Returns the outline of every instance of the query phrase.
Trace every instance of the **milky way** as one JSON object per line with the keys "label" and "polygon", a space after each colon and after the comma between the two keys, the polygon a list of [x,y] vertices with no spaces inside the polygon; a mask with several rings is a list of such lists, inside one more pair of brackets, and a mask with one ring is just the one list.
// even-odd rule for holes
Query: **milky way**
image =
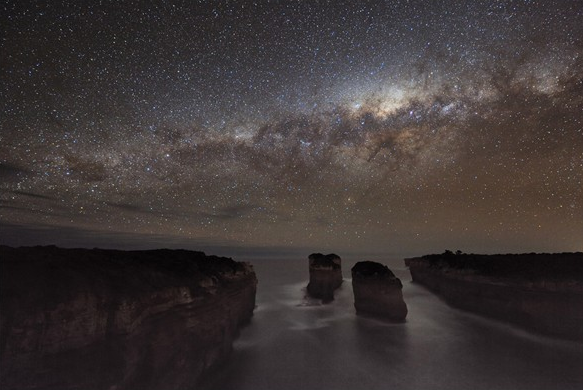
{"label": "milky way", "polygon": [[0,229],[0,243],[13,245],[53,243],[70,246],[143,247],[159,246],[207,248],[227,254],[295,254],[314,249],[359,255],[399,255],[459,249],[470,252],[565,251],[583,250],[583,1],[350,1],[46,2],[8,1],[1,8]]}

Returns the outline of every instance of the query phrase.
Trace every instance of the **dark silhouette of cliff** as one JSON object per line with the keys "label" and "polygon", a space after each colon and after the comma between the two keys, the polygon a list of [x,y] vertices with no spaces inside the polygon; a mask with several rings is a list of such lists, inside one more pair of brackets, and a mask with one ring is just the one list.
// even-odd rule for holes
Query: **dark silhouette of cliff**
{"label": "dark silhouette of cliff", "polygon": [[427,255],[417,258],[404,259],[409,268],[414,282],[422,284],[441,296],[453,306],[519,325],[525,328],[549,335],[579,341],[583,341],[583,269],[583,253],[530,254],[483,255],[446,252],[442,254]]}
{"label": "dark silhouette of cliff", "polygon": [[176,389],[191,388],[205,372],[227,357],[240,327],[250,320],[255,306],[256,277],[251,266],[228,258],[208,256],[201,252],[177,250],[122,251],[94,249],[65,249],[54,247],[13,248],[0,246],[0,389],[42,389],[47,388],[70,389]]}

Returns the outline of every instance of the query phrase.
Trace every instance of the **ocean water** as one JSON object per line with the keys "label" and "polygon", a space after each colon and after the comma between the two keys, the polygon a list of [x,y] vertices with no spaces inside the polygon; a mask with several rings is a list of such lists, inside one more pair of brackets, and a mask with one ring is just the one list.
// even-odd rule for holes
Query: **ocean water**
{"label": "ocean water", "polygon": [[421,286],[411,283],[411,276],[401,260],[385,262],[404,283],[403,294],[409,310],[407,321],[401,324],[393,324],[355,315],[350,273],[353,262],[343,260],[344,283],[336,293],[333,303],[322,305],[320,301],[307,298],[305,290],[309,278],[307,260],[252,260],[258,277],[257,306],[251,324],[244,328],[235,344],[232,356],[203,386],[208,389],[218,390],[331,389],[424,389],[489,389],[583,389],[583,344],[557,340],[532,334],[512,326],[452,308]]}

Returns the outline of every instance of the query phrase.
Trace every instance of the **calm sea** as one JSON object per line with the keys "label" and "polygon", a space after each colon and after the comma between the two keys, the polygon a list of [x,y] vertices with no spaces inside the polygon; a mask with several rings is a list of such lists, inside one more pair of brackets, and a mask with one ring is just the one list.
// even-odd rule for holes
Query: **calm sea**
{"label": "calm sea", "polygon": [[391,324],[355,315],[349,268],[355,263],[343,261],[344,284],[336,293],[336,300],[326,306],[305,297],[305,287],[308,281],[307,260],[252,260],[259,280],[256,309],[251,324],[244,329],[234,346],[234,352],[225,366],[205,384],[205,388],[226,390],[329,389],[414,389],[419,390],[442,389],[542,389],[583,389],[583,345],[534,335],[514,327],[451,308],[423,287],[411,283],[410,275],[401,260],[385,262],[404,283],[403,293],[410,312],[405,324]]}

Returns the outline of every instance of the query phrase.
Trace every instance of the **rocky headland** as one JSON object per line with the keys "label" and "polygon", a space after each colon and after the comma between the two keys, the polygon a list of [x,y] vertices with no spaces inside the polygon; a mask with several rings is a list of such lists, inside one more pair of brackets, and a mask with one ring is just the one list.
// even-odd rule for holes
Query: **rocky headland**
{"label": "rocky headland", "polygon": [[452,306],[515,324],[526,329],[549,335],[583,342],[583,253],[484,255],[464,254],[447,251],[443,254],[404,259],[409,268],[414,282],[425,286],[442,297]]}
{"label": "rocky headland", "polygon": [[314,253],[309,256],[309,272],[310,280],[306,290],[311,297],[321,299],[325,302],[334,300],[334,291],[341,285],[343,280],[341,266],[341,258],[334,254],[324,255],[320,253]]}
{"label": "rocky headland", "polygon": [[403,298],[401,281],[393,273],[387,266],[376,262],[368,261],[363,261],[355,264],[351,270],[352,276],[352,283],[355,301],[354,304],[357,314],[365,314],[388,319],[394,321],[404,321],[407,315],[408,310]]}
{"label": "rocky headland", "polygon": [[55,247],[36,247],[20,248],[0,247],[0,389],[178,389],[193,388],[203,374],[227,357],[241,326],[249,321],[254,311],[257,279],[251,265],[222,257],[208,256],[201,252],[177,250],[121,251],[110,250],[62,249]]}

